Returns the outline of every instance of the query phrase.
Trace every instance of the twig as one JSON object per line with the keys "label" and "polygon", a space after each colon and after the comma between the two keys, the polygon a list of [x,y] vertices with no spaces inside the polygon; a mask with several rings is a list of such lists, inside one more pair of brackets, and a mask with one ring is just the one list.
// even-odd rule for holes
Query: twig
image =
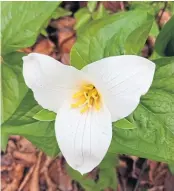
{"label": "twig", "polygon": [[39,187],[39,173],[40,165],[42,157],[42,153],[43,154],[41,151],[38,155],[37,163],[36,163],[33,174],[30,184],[29,190],[32,191],[39,191],[40,190]]}
{"label": "twig", "polygon": [[26,176],[25,177],[19,188],[19,191],[22,191],[26,184],[29,180],[32,174],[34,169],[34,164],[30,169]]}
{"label": "twig", "polygon": [[140,174],[138,178],[137,182],[133,191],[137,191],[139,186],[140,182],[141,179],[145,169],[146,169],[147,165],[147,159],[146,159],[143,164],[142,167],[141,172],[140,170]]}

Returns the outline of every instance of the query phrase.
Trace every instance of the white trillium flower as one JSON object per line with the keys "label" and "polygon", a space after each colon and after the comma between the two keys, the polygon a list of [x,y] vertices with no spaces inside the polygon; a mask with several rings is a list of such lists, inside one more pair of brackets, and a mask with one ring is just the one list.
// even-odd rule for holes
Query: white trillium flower
{"label": "white trillium flower", "polygon": [[55,124],[55,129],[57,141],[61,151],[70,166],[82,174],[89,172],[95,168],[103,159],[110,145],[112,137],[112,123],[127,116],[135,110],[139,103],[141,95],[145,95],[151,85],[155,70],[155,64],[152,62],[142,57],[131,55],[116,56],[105,58],[90,64],[79,70],[71,66],[64,65],[51,57],[45,55],[34,53],[32,53],[27,56],[23,57],[24,64],[23,67],[23,73],[25,81],[28,87],[32,89],[36,101],[44,108],[57,113]]}

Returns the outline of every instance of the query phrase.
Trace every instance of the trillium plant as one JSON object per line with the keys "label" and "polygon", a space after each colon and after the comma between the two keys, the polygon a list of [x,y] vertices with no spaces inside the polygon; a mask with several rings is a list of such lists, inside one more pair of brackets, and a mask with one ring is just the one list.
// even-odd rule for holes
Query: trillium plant
{"label": "trillium plant", "polygon": [[106,154],[112,139],[112,123],[121,119],[127,116],[133,112],[139,104],[141,96],[147,93],[152,83],[155,70],[155,64],[151,61],[142,57],[133,55],[128,55],[107,57],[87,65],[80,70],[77,69],[71,66],[65,65],[51,57],[42,54],[32,53],[23,57],[23,74],[26,85],[32,90],[36,101],[44,108],[57,113],[55,125],[56,138],[60,149],[63,155],[70,166],[82,174],[89,172],[99,165]]}
{"label": "trillium plant", "polygon": [[[131,1],[127,4],[128,8],[114,13],[107,10],[102,2],[88,1],[87,6],[81,7],[76,1],[75,5],[79,9],[73,8],[73,13],[62,6],[67,7],[59,1],[29,1],[21,2],[9,1],[1,3],[2,7],[1,31],[2,59],[1,71],[2,75],[2,105],[1,146],[3,151],[9,153],[10,149],[6,149],[10,135],[18,135],[30,141],[38,150],[53,158],[57,157],[59,153],[63,155],[69,165],[65,165],[67,173],[86,190],[99,191],[109,188],[116,190],[117,184],[116,166],[120,154],[135,156],[174,165],[174,51],[173,47],[174,41],[174,16],[162,27],[156,17],[165,5],[167,11],[171,3],[161,2],[154,3],[148,2],[135,2]],[[97,181],[80,175],[91,171],[97,166]],[[147,47],[152,43],[152,39],[156,39],[153,49],[149,48],[148,53],[142,51],[147,41]],[[50,56],[60,57],[60,62]],[[40,156],[38,151],[35,155]]]}

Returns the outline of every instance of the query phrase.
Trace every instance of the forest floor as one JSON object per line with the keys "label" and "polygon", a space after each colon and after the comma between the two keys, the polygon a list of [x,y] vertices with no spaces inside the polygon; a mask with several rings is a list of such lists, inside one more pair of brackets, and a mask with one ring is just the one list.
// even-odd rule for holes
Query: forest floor
{"label": "forest floor", "polygon": [[[1,153],[2,158],[1,161],[1,182],[2,186],[1,190],[6,191],[57,191],[55,190],[64,191],[79,191],[83,190],[80,184],[72,179],[67,173],[65,169],[65,159],[60,155],[55,158],[48,157],[23,137],[15,135],[9,137],[8,145],[5,153]],[[153,161],[132,156],[120,155],[118,164],[114,167],[117,173],[118,179],[118,184],[117,191],[123,191],[174,191],[174,177],[169,170],[167,164]],[[70,64],[70,56],[69,54],[72,47],[76,40],[76,33],[73,27],[76,22],[75,18],[72,16],[67,16],[59,19],[51,20],[47,28],[47,37],[40,35],[35,44],[31,47],[20,50],[26,53],[34,52],[46,54],[51,56],[65,64]],[[155,40],[155,37],[149,37],[142,51],[142,56],[147,57],[152,53]],[[117,12],[119,10],[125,9],[125,3],[121,2],[104,2],[104,6],[113,12]],[[87,4],[83,2],[66,2],[61,6],[74,12]],[[170,14],[164,10],[160,10],[158,20],[160,16],[159,26],[161,26],[170,18]],[[97,182],[97,172],[95,168],[87,178],[92,178]],[[113,191],[109,188],[106,188],[105,191]]]}

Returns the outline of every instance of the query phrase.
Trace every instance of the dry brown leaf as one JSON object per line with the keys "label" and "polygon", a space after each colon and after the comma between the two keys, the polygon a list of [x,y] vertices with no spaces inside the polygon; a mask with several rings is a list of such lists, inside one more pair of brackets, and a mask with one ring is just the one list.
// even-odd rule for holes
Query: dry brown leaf
{"label": "dry brown leaf", "polygon": [[63,18],[62,18],[58,20],[52,21],[50,25],[53,27],[58,29],[61,30],[65,28],[71,28],[71,30],[74,26],[76,22],[75,18],[71,17],[65,17]]}
{"label": "dry brown leaf", "polygon": [[23,137],[17,142],[18,151],[19,150],[21,152],[27,152],[31,153],[32,152],[36,152],[36,147],[29,141]]}
{"label": "dry brown leaf", "polygon": [[43,39],[41,40],[34,46],[33,51],[34,52],[43,54],[48,55],[49,55],[54,51],[55,45],[48,39]]}
{"label": "dry brown leaf", "polygon": [[167,191],[173,191],[174,189],[174,175],[173,175],[169,172],[168,172],[164,182],[164,189]]}
{"label": "dry brown leaf", "polygon": [[46,181],[48,189],[48,191],[56,191],[57,190],[57,186],[51,179],[48,174],[48,170],[44,171],[44,174]]}
{"label": "dry brown leaf", "polygon": [[149,166],[149,174],[148,172],[149,176],[149,180],[151,181],[152,184],[154,181],[154,177],[155,171],[157,168],[159,164],[159,163],[154,161],[148,160],[147,163]]}
{"label": "dry brown leaf", "polygon": [[113,12],[116,12],[120,10],[124,10],[124,2],[122,1],[104,1],[102,2],[105,8]]}
{"label": "dry brown leaf", "polygon": [[17,190],[19,187],[20,182],[23,176],[24,168],[25,167],[21,164],[17,164],[14,166],[14,170],[12,171],[12,175],[13,179],[11,183],[9,184],[7,184],[6,189],[5,187],[4,191],[17,191]]}
{"label": "dry brown leaf", "polygon": [[13,151],[17,149],[17,147],[15,143],[13,142],[15,141],[9,140],[8,142],[7,149],[7,153],[13,153]]}
{"label": "dry brown leaf", "polygon": [[60,48],[60,52],[63,53],[70,53],[71,49],[74,44],[76,39],[75,38],[75,32],[72,30],[66,29],[68,30],[59,31],[58,34],[58,47]]}
{"label": "dry brown leaf", "polygon": [[59,175],[60,171],[59,173],[58,159],[59,160],[61,159],[57,158],[54,160],[55,161],[51,163],[49,167],[48,172],[50,177],[53,181],[55,183],[58,185],[59,183]]}
{"label": "dry brown leaf", "polygon": [[15,159],[22,160],[30,165],[34,164],[36,162],[37,158],[35,153],[25,153],[17,151],[14,151],[13,154],[13,156]]}
{"label": "dry brown leaf", "polygon": [[[9,153],[6,154],[1,156],[1,167],[4,166],[12,166],[12,164],[14,161],[12,155]],[[2,169],[1,168],[1,170],[2,170]]]}
{"label": "dry brown leaf", "polygon": [[162,10],[160,10],[158,14],[157,19],[160,19],[158,23],[159,23],[159,25],[161,28],[168,22],[171,17],[171,13],[167,11],[162,12],[164,11]]}

